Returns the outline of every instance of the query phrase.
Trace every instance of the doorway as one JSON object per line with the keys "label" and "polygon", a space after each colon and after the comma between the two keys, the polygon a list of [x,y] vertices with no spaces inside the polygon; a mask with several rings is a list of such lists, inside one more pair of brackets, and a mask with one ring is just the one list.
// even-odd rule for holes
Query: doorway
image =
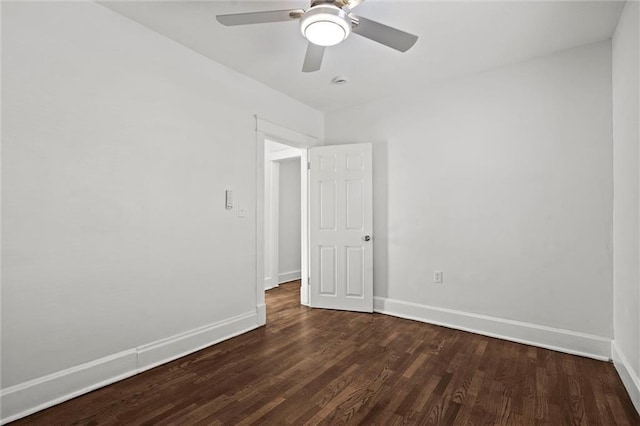
{"label": "doorway", "polygon": [[309,269],[308,246],[308,210],[307,197],[308,185],[307,162],[307,148],[320,145],[317,138],[288,129],[263,119],[256,117],[256,203],[256,279],[255,283],[257,316],[259,325],[266,325],[265,284],[265,268],[266,260],[265,245],[267,229],[267,224],[265,220],[266,204],[265,162],[267,141],[276,142],[298,150],[300,154],[300,181],[301,195],[300,218],[300,237],[301,241],[300,260],[300,304],[309,305],[308,273]]}
{"label": "doorway", "polygon": [[[259,324],[266,324],[265,288],[277,287],[279,270],[277,232],[276,215],[270,207],[277,202],[270,200],[274,185],[268,188],[266,182],[271,182],[279,173],[279,162],[283,157],[268,152],[268,144],[274,142],[285,145],[283,152],[293,150],[300,153],[300,296],[301,304],[310,306],[310,291],[313,290],[313,307],[368,312],[373,312],[373,275],[371,233],[372,229],[372,146],[366,143],[318,147],[317,139],[281,127],[257,118],[256,134],[257,138],[256,269],[256,307]],[[309,287],[310,278],[314,283],[313,289]]]}
{"label": "doorway", "polygon": [[302,199],[301,176],[301,150],[296,148],[267,139],[265,146],[265,245],[264,249],[265,257],[265,291],[279,286],[283,283],[301,279],[301,255],[302,249],[301,226]]}

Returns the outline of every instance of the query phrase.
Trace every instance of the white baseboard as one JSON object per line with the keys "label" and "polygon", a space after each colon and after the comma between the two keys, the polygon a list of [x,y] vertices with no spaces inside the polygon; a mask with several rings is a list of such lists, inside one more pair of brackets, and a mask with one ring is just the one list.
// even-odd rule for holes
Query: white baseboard
{"label": "white baseboard", "polygon": [[278,284],[280,284],[292,281],[301,279],[301,272],[302,271],[299,270],[295,271],[291,271],[283,273],[278,274]]}
{"label": "white baseboard", "polygon": [[611,338],[604,337],[529,323],[476,314],[385,298],[374,297],[374,311],[390,315],[447,327],[516,342],[601,360],[609,360],[611,356]]}
{"label": "white baseboard", "polygon": [[257,322],[259,326],[265,325],[266,323],[266,304],[262,303],[264,304],[261,304],[257,305],[256,309],[257,313]]}
{"label": "white baseboard", "polygon": [[5,424],[60,403],[136,374],[136,350],[132,349],[118,353],[19,384],[2,390],[0,396],[2,411],[1,424]]}
{"label": "white baseboard", "polygon": [[301,283],[300,291],[301,299],[300,301],[303,306],[310,306],[309,297],[309,288],[308,281],[306,280],[302,280]]}
{"label": "white baseboard", "polygon": [[278,286],[278,281],[277,277],[268,277],[270,278],[265,278],[264,283],[265,281],[265,290],[269,290],[274,288]]}
{"label": "white baseboard", "polygon": [[138,372],[144,371],[205,348],[212,345],[244,333],[258,327],[257,312],[250,312],[230,318],[226,320],[153,342],[149,344],[137,347],[138,361]]}
{"label": "white baseboard", "polygon": [[170,337],[73,367],[4,389],[0,392],[1,424],[5,424],[99,388],[126,378],[254,329],[263,324],[258,321],[258,310],[254,311]]}
{"label": "white baseboard", "polygon": [[614,365],[617,370],[635,408],[640,414],[640,378],[626,358],[624,354],[617,345],[614,339],[611,346],[612,356]]}

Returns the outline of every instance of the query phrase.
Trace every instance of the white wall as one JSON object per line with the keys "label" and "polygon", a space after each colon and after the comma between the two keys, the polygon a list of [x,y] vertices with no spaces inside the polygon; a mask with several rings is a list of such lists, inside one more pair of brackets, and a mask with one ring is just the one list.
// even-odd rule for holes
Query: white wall
{"label": "white wall", "polygon": [[[560,347],[566,339],[580,340],[571,350],[607,358],[612,330],[612,228],[611,45],[606,41],[431,87],[416,87],[412,93],[326,114],[326,144],[374,142],[374,293],[380,303],[391,303],[406,316],[418,317],[426,313],[467,321],[481,331],[487,320],[497,327],[490,333]],[[538,335],[542,341],[509,333],[520,328]],[[433,270],[444,271],[444,284],[432,283]]]}
{"label": "white wall", "polygon": [[279,241],[278,245],[279,253],[279,281],[284,282],[299,278],[301,269],[301,200],[300,157],[280,161],[279,174]]}
{"label": "white wall", "polygon": [[640,261],[639,240],[640,202],[639,150],[640,144],[639,119],[640,115],[639,102],[640,92],[639,77],[640,73],[639,36],[640,8],[638,2],[627,2],[619,21],[613,40],[612,66],[613,72],[613,110],[614,182],[613,229],[614,257],[614,361],[628,390],[636,406],[640,411],[640,278],[639,273]]}
{"label": "white wall", "polygon": [[[3,3],[2,24],[3,91],[2,96],[3,188],[2,389],[77,365],[201,327],[223,323],[238,315],[256,315],[255,275],[256,124],[254,114],[297,131],[323,137],[323,114],[191,51],[95,3],[17,3]],[[227,212],[224,207],[224,189],[234,189],[236,209]],[[238,218],[238,206],[246,207],[247,218]]]}

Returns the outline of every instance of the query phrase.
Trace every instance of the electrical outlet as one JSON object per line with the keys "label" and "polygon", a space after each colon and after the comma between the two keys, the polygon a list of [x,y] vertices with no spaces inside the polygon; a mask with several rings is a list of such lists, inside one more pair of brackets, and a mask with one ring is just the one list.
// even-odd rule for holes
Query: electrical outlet
{"label": "electrical outlet", "polygon": [[443,283],[443,272],[441,271],[434,271],[433,274],[433,282],[436,283]]}

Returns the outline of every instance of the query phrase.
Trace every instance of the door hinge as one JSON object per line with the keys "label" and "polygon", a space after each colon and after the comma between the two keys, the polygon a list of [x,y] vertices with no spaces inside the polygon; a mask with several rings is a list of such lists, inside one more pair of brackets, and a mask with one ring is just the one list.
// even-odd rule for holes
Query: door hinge
{"label": "door hinge", "polygon": [[311,162],[309,161],[307,164],[307,169],[310,170],[311,166]]}

